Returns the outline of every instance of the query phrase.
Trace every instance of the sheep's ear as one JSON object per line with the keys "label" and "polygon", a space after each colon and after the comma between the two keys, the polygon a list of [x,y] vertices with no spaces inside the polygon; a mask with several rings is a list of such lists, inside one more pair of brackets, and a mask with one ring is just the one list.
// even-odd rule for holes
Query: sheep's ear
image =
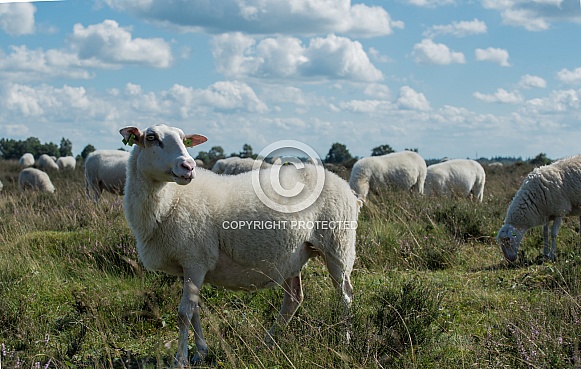
{"label": "sheep's ear", "polygon": [[123,138],[122,142],[126,145],[132,146],[134,144],[141,146],[142,138],[143,135],[141,131],[136,127],[126,127],[124,128],[123,128],[119,131]]}
{"label": "sheep's ear", "polygon": [[201,144],[207,141],[207,137],[197,134],[188,134],[190,135],[185,135],[183,142],[186,147],[193,147],[197,145]]}

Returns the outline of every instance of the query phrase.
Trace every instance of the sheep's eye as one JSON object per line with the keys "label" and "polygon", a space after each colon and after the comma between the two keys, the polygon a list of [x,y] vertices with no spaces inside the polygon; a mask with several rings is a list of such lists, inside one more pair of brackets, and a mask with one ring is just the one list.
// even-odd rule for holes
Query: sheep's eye
{"label": "sheep's eye", "polygon": [[146,138],[147,141],[154,141],[156,140],[156,136],[151,134],[152,135],[147,135]]}

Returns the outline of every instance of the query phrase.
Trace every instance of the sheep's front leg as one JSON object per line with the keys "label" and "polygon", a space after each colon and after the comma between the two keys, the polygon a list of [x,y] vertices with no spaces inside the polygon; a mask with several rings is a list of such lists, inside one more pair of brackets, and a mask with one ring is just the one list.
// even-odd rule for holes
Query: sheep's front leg
{"label": "sheep's front leg", "polygon": [[208,353],[208,349],[202,333],[199,311],[200,309],[199,303],[200,299],[198,286],[202,284],[201,280],[196,283],[191,277],[184,277],[184,282],[182,298],[178,310],[178,324],[179,328],[178,349],[175,360],[175,364],[182,367],[188,365],[188,349],[189,329],[190,321],[194,329],[197,351],[198,351],[192,360],[196,363],[200,363]]}
{"label": "sheep's front leg", "polygon": [[285,280],[283,285],[284,293],[283,302],[276,321],[269,330],[265,338],[265,342],[268,346],[272,346],[274,343],[274,337],[277,330],[283,328],[287,325],[302,302],[304,297],[303,295],[300,272],[297,276]]}
{"label": "sheep's front leg", "polygon": [[[556,257],[555,252],[556,254],[556,240],[558,233],[560,227],[562,222],[562,218],[560,217],[556,217],[553,222],[553,224],[551,230],[551,248],[550,252],[545,254],[550,260],[554,260]],[[549,250],[544,250],[547,251]]]}

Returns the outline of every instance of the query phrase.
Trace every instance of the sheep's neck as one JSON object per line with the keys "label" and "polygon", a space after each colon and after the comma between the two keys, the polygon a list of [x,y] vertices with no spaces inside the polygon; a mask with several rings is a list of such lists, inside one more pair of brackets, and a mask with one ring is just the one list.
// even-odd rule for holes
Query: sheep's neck
{"label": "sheep's neck", "polygon": [[179,197],[175,193],[175,188],[168,183],[162,182],[154,182],[135,172],[134,180],[128,182],[127,188],[129,192],[124,196],[129,196],[127,205],[133,208],[129,212],[132,217],[131,225],[138,228],[143,241],[149,240],[168,216],[170,216],[179,201]]}

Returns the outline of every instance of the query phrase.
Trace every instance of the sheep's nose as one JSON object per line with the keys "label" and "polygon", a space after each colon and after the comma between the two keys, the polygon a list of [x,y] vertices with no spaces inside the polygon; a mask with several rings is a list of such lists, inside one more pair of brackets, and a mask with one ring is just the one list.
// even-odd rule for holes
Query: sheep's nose
{"label": "sheep's nose", "polygon": [[182,162],[180,166],[188,171],[193,171],[195,167],[195,162],[192,164],[191,164],[187,162]]}

